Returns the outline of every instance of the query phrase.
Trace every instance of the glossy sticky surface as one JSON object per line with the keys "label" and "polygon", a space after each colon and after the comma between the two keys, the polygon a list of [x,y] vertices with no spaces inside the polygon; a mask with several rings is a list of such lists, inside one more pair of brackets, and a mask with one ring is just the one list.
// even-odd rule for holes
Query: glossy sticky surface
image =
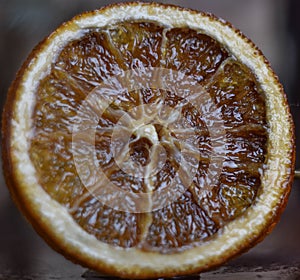
{"label": "glossy sticky surface", "polygon": [[[67,208],[77,223],[85,230],[103,242],[122,247],[138,247],[144,250],[157,250],[164,253],[181,250],[192,246],[196,242],[202,242],[213,236],[227,223],[242,214],[254,201],[259,189],[265,160],[267,141],[267,129],[264,94],[257,86],[255,78],[249,69],[236,60],[225,48],[209,36],[187,28],[168,28],[149,22],[125,22],[99,30],[95,29],[85,29],[80,39],[74,41],[65,46],[51,68],[51,72],[43,79],[38,89],[33,119],[34,133],[31,142],[30,150],[31,158],[39,176],[40,183],[49,195]],[[121,189],[132,192],[150,192],[165,188],[171,179],[176,178],[177,188],[184,188],[187,179],[183,176],[175,177],[181,163],[180,149],[183,145],[190,151],[189,164],[196,162],[196,173],[189,188],[185,190],[179,199],[163,208],[152,211],[153,204],[149,201],[147,213],[128,213],[111,209],[92,196],[82,184],[73,161],[74,152],[83,156],[88,153],[89,143],[88,134],[76,151],[72,145],[72,130],[79,118],[88,120],[92,115],[81,115],[80,107],[84,99],[108,77],[118,75],[124,70],[137,69],[143,70],[150,66],[166,68],[181,72],[191,77],[208,92],[223,120],[225,129],[223,166],[217,183],[209,186],[209,191],[204,193],[211,160],[212,140],[203,116],[192,106],[174,92],[150,87],[128,92],[120,92],[99,118],[95,136],[97,163],[108,179]],[[111,140],[122,115],[126,112],[133,123],[140,122],[142,129],[133,129],[128,146],[131,160],[139,165],[154,167],[163,164],[150,180],[129,175],[117,165],[112,150],[117,150],[122,154],[122,145]],[[159,123],[148,124],[149,116],[144,110],[132,110],[141,106],[158,106],[162,104],[171,110],[161,117]],[[172,110],[179,111],[183,117],[173,134]],[[159,158],[160,151],[155,149],[158,142],[163,147],[167,160],[162,164]],[[124,157],[121,162],[125,162],[130,159]]]}

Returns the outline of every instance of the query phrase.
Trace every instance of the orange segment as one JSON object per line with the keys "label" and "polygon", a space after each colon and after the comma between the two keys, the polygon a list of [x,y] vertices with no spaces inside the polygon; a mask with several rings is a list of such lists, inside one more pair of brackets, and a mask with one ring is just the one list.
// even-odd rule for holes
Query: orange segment
{"label": "orange segment", "polygon": [[80,39],[70,42],[61,52],[55,64],[60,69],[72,78],[81,86],[88,91],[99,85],[108,75],[116,75],[120,73],[121,66],[119,64],[118,57],[112,50],[111,44],[106,33],[91,29],[87,30],[83,30],[83,34]]}
{"label": "orange segment", "polygon": [[162,253],[167,254],[180,250],[185,250],[186,246],[189,247],[196,242],[203,241],[205,240],[217,232],[218,228],[214,222],[194,200],[193,195],[187,190],[177,201],[166,207],[161,210],[152,213],[152,222],[148,232],[145,244],[143,244],[143,248],[150,250],[157,250]]}
{"label": "orange segment", "polygon": [[120,58],[125,62],[127,69],[132,69],[136,67],[142,67],[151,66],[155,67],[160,65],[161,53],[161,46],[163,38],[162,33],[163,27],[151,22],[123,22],[125,23],[118,24],[113,28],[109,30],[110,37],[114,46],[120,53]]}
{"label": "orange segment", "polygon": [[262,145],[261,143],[267,143],[267,130],[262,127],[253,126],[255,127],[248,126],[247,129],[232,131],[227,134],[227,143],[228,143],[227,147],[228,151],[227,156],[232,160],[236,160],[245,163],[249,163],[253,162],[258,163],[265,163],[265,156],[267,149],[266,145]]}
{"label": "orange segment", "polygon": [[182,71],[188,75],[192,75],[198,82],[202,82],[205,79],[210,77],[218,68],[222,62],[228,55],[227,51],[223,48],[212,38],[204,34],[188,28],[174,28],[166,32],[167,41],[166,46],[166,61],[165,63],[166,67]]}
{"label": "orange segment", "polygon": [[125,248],[133,247],[138,245],[143,231],[144,223],[143,215],[140,215],[117,211],[101,203],[95,198],[91,196],[87,196],[85,200],[80,203],[72,213],[73,217],[80,226],[89,233],[96,237],[99,240],[108,244]]}
{"label": "orange segment", "polygon": [[207,87],[208,90],[218,106],[222,106],[222,112],[224,116],[224,121],[226,126],[241,126],[246,123],[251,124],[252,123],[265,126],[266,122],[265,105],[264,94],[259,88],[251,71],[238,63],[238,62],[229,60],[228,62],[226,61],[221,70],[216,75],[216,76]]}
{"label": "orange segment", "polygon": [[60,203],[68,207],[72,206],[73,202],[83,194],[85,190],[81,183],[79,178],[74,178],[74,174],[76,170],[73,164],[70,163],[72,155],[67,147],[71,144],[64,136],[57,136],[55,137],[37,137],[32,141],[31,148],[31,159],[34,163],[41,183],[49,194]]}

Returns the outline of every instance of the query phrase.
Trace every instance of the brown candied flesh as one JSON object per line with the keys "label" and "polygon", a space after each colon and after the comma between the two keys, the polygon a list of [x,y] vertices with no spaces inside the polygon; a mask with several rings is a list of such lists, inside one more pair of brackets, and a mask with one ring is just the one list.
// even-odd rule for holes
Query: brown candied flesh
{"label": "brown candied flesh", "polygon": [[218,71],[212,80],[205,87],[210,94],[217,106],[221,108],[225,126],[229,128],[230,127],[242,126],[246,124],[254,124],[264,126],[266,126],[266,112],[264,96],[262,92],[255,83],[255,78],[249,69],[232,59],[228,59],[222,66],[221,71]]}
{"label": "brown candied flesh", "polygon": [[227,51],[218,44],[215,40],[208,36],[197,32],[188,28],[173,28],[166,33],[167,41],[166,46],[165,67],[168,68],[179,71],[183,71],[186,75],[190,75],[198,82],[202,82],[206,79],[210,78],[216,71],[224,60],[228,57]]}
{"label": "brown candied flesh", "polygon": [[[43,139],[39,138],[32,141],[31,148],[31,157],[40,175],[40,182],[46,191],[57,201],[68,208],[70,213],[79,224],[88,232],[92,234],[101,241],[114,245],[126,247],[136,246],[139,242],[140,236],[143,231],[143,216],[138,214],[133,214],[115,211],[104,205],[94,197],[93,198],[83,186],[79,177],[74,175],[76,171],[75,167],[71,160],[72,156],[70,149],[66,150],[60,150],[64,143],[70,145],[70,139],[61,135],[56,138]],[[107,174],[110,180],[122,189],[126,190],[139,192],[145,188],[141,181],[126,176],[122,176],[123,180],[116,179],[116,174],[121,171],[113,169],[110,176]],[[127,225],[122,225],[123,220]],[[113,211],[116,215],[110,215]]]}
{"label": "brown candied flesh", "polygon": [[[186,28],[165,29],[153,23],[126,22],[102,31],[96,29],[86,30],[83,38],[70,43],[61,53],[53,66],[50,74],[42,81],[38,91],[34,117],[35,136],[32,140],[30,149],[31,157],[40,176],[40,183],[54,199],[68,208],[76,221],[88,232],[102,241],[116,246],[127,247],[137,246],[144,250],[158,250],[164,253],[183,249],[192,246],[193,242],[202,242],[211,237],[225,224],[240,215],[252,204],[260,185],[260,177],[265,159],[267,136],[267,127],[263,94],[257,86],[251,71],[232,58],[222,46],[208,36]],[[152,214],[132,214],[115,211],[104,205],[87,193],[76,173],[75,167],[72,163],[71,132],[70,127],[78,122],[78,116],[87,121],[95,116],[93,109],[81,112],[80,107],[84,98],[105,79],[124,70],[148,66],[160,66],[182,71],[202,84],[207,89],[224,119],[228,152],[218,185],[211,185],[206,175],[215,176],[210,171],[211,139],[207,128],[198,111],[173,93],[153,88],[143,89],[132,92],[122,92],[98,120],[98,126],[96,130],[96,147],[98,163],[112,181],[121,188],[135,192],[144,192],[148,189],[143,180],[127,177],[115,164],[110,145],[111,129],[118,121],[120,109],[129,112],[132,105],[137,106],[141,104],[158,104],[161,99],[165,105],[175,109],[181,106],[183,119],[179,126],[193,128],[194,136],[183,133],[173,134],[167,131],[172,127],[154,126],[160,142],[174,136],[174,144],[163,143],[168,153],[168,160],[152,181],[152,190],[164,190],[172,178],[176,178],[176,184],[185,189],[183,179],[175,177],[179,167],[177,151],[180,146],[180,142],[185,141],[186,147],[198,147],[198,171],[189,190],[184,190],[179,200],[159,210],[155,210]],[[136,139],[133,134],[131,145],[131,158],[145,165],[149,162],[149,149],[153,143],[147,138]],[[90,146],[78,143],[77,155],[84,157]],[[210,192],[202,193],[208,185]],[[195,154],[191,152],[190,158],[196,158]]]}
{"label": "brown candied flesh", "polygon": [[113,245],[128,248],[139,245],[140,237],[143,230],[143,221],[144,219],[142,214],[126,213],[127,212],[116,211],[109,207],[103,204],[94,197],[88,196],[72,214],[73,217],[81,227],[89,233],[93,235],[101,241]]}
{"label": "brown candied flesh", "polygon": [[189,247],[194,242],[205,240],[217,232],[218,228],[215,223],[199,205],[195,203],[192,193],[188,189],[177,201],[159,210],[152,212],[152,222],[150,228],[149,226],[148,234],[144,242],[140,245],[143,250],[157,250],[163,253],[169,253],[172,251],[180,250],[180,248]]}
{"label": "brown candied flesh", "polygon": [[72,207],[72,201],[83,194],[84,190],[82,186],[79,178],[72,176],[77,171],[71,161],[72,157],[70,150],[65,148],[65,146],[70,144],[70,140],[64,134],[60,135],[56,134],[56,136],[48,137],[50,136],[40,136],[33,139],[31,143],[30,154],[31,158],[40,177],[39,179],[41,184],[44,188],[51,196],[54,199],[67,207]]}
{"label": "brown candied flesh", "polygon": [[128,213],[120,211],[116,211],[105,205],[95,198],[91,196],[87,196],[87,197],[76,210],[71,213],[73,217],[81,227],[89,233],[93,235],[101,241],[112,245],[127,248],[136,246],[140,243],[140,239],[143,232],[144,219],[143,214]]}
{"label": "brown candied flesh", "polygon": [[109,29],[109,36],[114,47],[118,52],[123,61],[126,66],[126,69],[133,69],[137,67],[150,67],[148,66],[156,67],[160,66],[161,54],[160,50],[161,48],[163,37],[163,27],[151,22],[124,22],[117,25]]}
{"label": "brown candied flesh", "polygon": [[[235,219],[249,207],[253,201],[256,195],[261,183],[260,179],[263,168],[263,162],[257,162],[247,158],[246,162],[243,161],[245,155],[235,154],[235,157],[228,158],[223,164],[223,169],[220,175],[218,184],[216,184],[211,179],[218,175],[210,171],[209,163],[202,163],[199,167],[199,171],[193,180],[194,184],[191,191],[194,195],[195,200],[215,223],[221,227],[223,225],[229,221]],[[213,204],[209,202],[213,200]]]}
{"label": "brown candied flesh", "polygon": [[118,55],[111,44],[106,33],[94,30],[90,30],[85,32],[83,37],[68,44],[62,51],[55,64],[55,66],[68,74],[72,80],[75,80],[79,86],[83,88],[85,92],[89,93],[93,89],[101,84],[105,78],[106,78],[120,74],[124,66],[122,64]]}
{"label": "brown candied flesh", "polygon": [[267,148],[266,145],[262,145],[262,143],[266,143],[268,138],[267,134],[267,130],[263,127],[259,127],[255,126],[251,128],[248,125],[247,129],[228,132],[226,136],[227,138],[227,146],[228,154],[227,152],[228,159],[233,160],[239,161],[247,164],[250,163],[258,163],[263,164],[265,161],[265,156],[267,152]]}

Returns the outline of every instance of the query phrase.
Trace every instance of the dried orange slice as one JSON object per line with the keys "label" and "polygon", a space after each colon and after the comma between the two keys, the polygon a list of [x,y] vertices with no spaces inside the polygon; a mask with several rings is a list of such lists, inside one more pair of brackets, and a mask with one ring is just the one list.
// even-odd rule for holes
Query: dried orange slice
{"label": "dried orange slice", "polygon": [[96,270],[116,276],[136,278],[166,277],[200,272],[221,264],[251,247],[259,241],[273,228],[285,206],[293,177],[294,167],[294,127],[283,88],[264,57],[254,44],[228,23],[211,15],[167,5],[139,3],[126,3],[79,15],[59,28],[35,48],[21,69],[10,89],[3,115],[3,156],[5,176],[12,195],[21,210],[37,231],[53,248],[75,262]]}

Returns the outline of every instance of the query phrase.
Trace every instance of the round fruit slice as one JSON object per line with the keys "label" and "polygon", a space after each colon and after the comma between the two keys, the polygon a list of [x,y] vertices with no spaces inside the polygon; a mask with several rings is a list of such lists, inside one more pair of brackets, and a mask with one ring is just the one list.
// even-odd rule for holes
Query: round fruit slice
{"label": "round fruit slice", "polygon": [[41,236],[55,249],[73,261],[93,269],[116,276],[136,278],[167,277],[200,272],[221,264],[251,247],[259,241],[273,228],[286,204],[294,171],[294,128],[283,88],[264,57],[255,45],[229,24],[210,15],[167,5],[139,3],[127,3],[108,7],[80,15],[60,27],[35,48],[19,72],[9,91],[3,115],[3,158],[6,181],[16,203]]}

